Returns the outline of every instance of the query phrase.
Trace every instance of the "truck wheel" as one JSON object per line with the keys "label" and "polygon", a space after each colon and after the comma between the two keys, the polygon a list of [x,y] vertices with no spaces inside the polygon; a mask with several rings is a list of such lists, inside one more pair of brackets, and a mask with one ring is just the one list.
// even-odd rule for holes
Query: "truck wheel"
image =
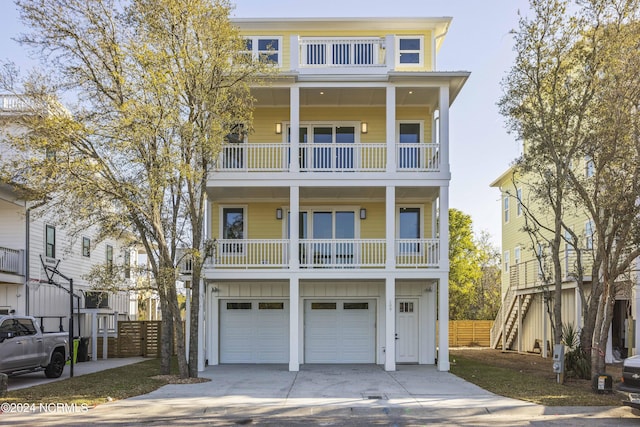
{"label": "truck wheel", "polygon": [[63,354],[60,352],[53,352],[50,363],[45,369],[45,376],[48,378],[58,378],[63,374],[64,366],[65,362]]}

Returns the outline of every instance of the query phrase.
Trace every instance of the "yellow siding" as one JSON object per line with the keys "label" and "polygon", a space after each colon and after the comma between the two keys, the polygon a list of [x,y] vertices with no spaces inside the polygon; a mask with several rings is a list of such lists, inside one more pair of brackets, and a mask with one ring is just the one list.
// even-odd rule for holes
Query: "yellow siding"
{"label": "yellow siding", "polygon": [[[301,107],[300,116],[300,122],[326,122],[333,123],[342,121],[367,122],[369,127],[368,133],[359,135],[362,143],[381,143],[386,141],[386,127],[385,122],[386,116],[385,107],[359,107]],[[284,136],[275,134],[275,123],[288,123],[290,118],[289,107],[275,107],[273,108],[257,108],[254,113],[254,132],[249,137],[249,143],[267,143],[280,142],[284,140]],[[424,129],[423,142],[432,142],[432,111],[426,107],[401,107],[396,110],[397,120],[419,120],[424,122]]]}
{"label": "yellow siding", "polygon": [[[280,239],[284,237],[283,230],[285,220],[277,220],[275,213],[277,208],[287,207],[280,203],[251,203],[246,205],[247,209],[247,239]],[[359,206],[367,210],[367,219],[360,220],[356,211],[356,221],[360,221],[360,239],[385,239],[385,206],[383,202],[356,204],[346,201],[333,203],[310,205],[315,209],[324,206],[331,208],[342,206]],[[219,203],[212,203],[211,228],[211,234],[213,238],[221,239],[220,230],[221,211]],[[433,226],[432,205],[428,202],[424,207],[424,238],[431,238]],[[300,209],[305,210],[311,207],[302,203]],[[237,204],[229,204],[229,206],[237,206]]]}
{"label": "yellow siding", "polygon": [[[291,66],[290,61],[291,45],[290,40],[292,35],[303,37],[379,37],[383,38],[392,32],[382,29],[371,29],[367,30],[343,30],[307,31],[303,30],[287,31],[240,30],[242,36],[267,36],[282,37],[282,68],[285,70],[296,68]],[[432,35],[432,31],[428,30],[416,31],[418,30],[394,30],[392,33],[397,36],[405,35],[420,36],[424,37],[424,67],[398,67],[397,70],[428,71],[432,70],[433,40]]]}

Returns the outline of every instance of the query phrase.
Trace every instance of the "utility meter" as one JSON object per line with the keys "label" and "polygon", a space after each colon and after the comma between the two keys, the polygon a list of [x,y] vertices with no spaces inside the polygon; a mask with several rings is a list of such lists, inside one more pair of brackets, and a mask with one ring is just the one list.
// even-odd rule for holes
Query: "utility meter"
{"label": "utility meter", "polygon": [[561,344],[554,345],[553,360],[553,369],[554,373],[560,374],[564,372],[564,353],[565,345]]}

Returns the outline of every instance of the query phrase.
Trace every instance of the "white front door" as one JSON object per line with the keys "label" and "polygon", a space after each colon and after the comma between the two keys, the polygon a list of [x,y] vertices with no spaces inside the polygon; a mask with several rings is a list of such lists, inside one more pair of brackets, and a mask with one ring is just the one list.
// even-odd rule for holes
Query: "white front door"
{"label": "white front door", "polygon": [[418,330],[418,299],[397,299],[396,304],[396,362],[401,363],[418,363],[418,358],[419,337]]}

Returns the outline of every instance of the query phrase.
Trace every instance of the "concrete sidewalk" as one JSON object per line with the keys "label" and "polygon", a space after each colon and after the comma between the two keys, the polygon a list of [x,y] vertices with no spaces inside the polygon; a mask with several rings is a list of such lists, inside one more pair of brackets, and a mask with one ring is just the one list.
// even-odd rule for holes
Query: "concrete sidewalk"
{"label": "concrete sidewalk", "polygon": [[448,372],[438,372],[434,366],[399,365],[397,372],[387,372],[377,365],[303,365],[299,372],[289,372],[286,365],[224,365],[209,367],[200,375],[212,381],[203,383],[168,385],[148,394],[101,405],[95,408],[58,413],[3,414],[0,421],[9,421],[14,425],[83,425],[94,423],[113,425],[219,425],[237,424],[302,425],[321,423],[327,425],[414,424],[431,423],[453,425],[529,425],[533,423],[564,425],[633,425],[636,421],[627,407],[552,408],[498,396],[463,380]]}
{"label": "concrete sidewalk", "polygon": [[[139,357],[132,357],[130,358],[122,358],[100,359],[96,361],[92,361],[82,362],[74,364],[74,376],[79,376],[136,363],[145,360],[145,358]],[[70,377],[70,366],[65,364],[64,372],[60,378],[50,379],[45,376],[43,371],[25,374],[13,377],[9,377],[8,384],[8,391],[11,391],[62,380]]]}

